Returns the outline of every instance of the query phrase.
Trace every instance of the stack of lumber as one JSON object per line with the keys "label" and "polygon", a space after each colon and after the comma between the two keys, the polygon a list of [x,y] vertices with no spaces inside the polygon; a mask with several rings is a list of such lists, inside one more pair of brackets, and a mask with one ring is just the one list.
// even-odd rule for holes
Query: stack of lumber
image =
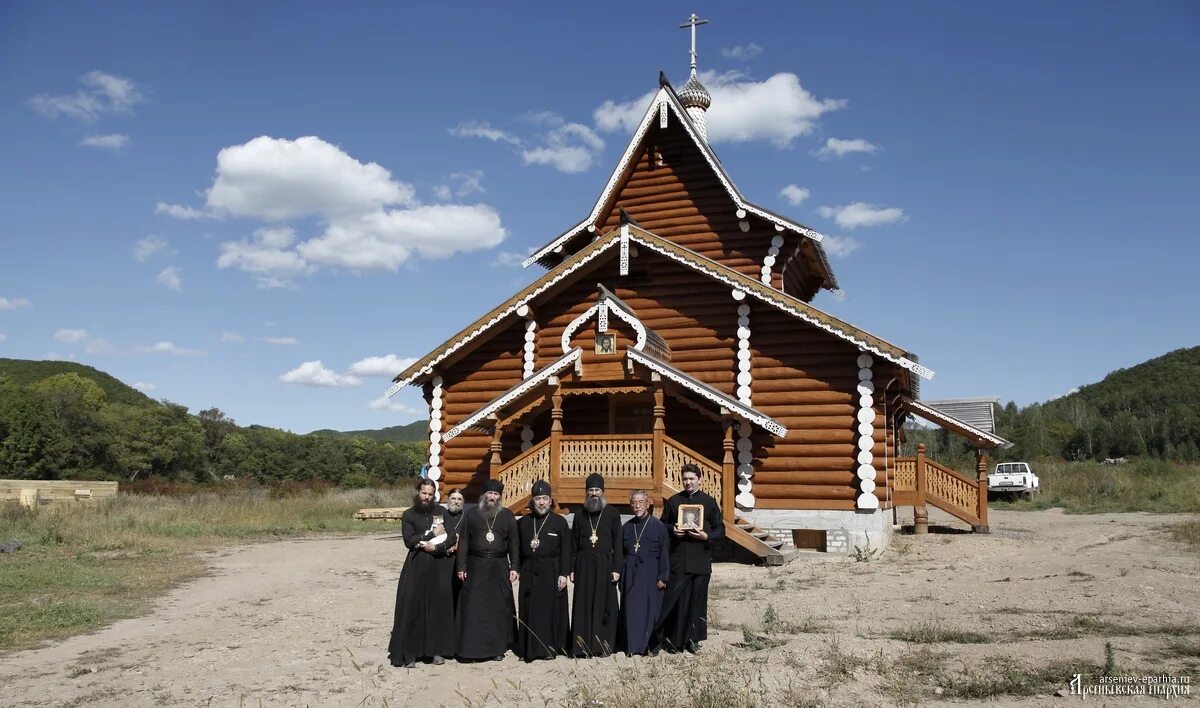
{"label": "stack of lumber", "polygon": [[114,481],[72,480],[18,480],[0,479],[0,502],[9,503],[17,503],[27,507],[42,505],[87,502],[115,496],[118,490],[118,483]]}
{"label": "stack of lumber", "polygon": [[366,508],[358,510],[354,515],[354,518],[360,520],[375,520],[400,521],[402,513],[409,507],[394,507],[390,508]]}

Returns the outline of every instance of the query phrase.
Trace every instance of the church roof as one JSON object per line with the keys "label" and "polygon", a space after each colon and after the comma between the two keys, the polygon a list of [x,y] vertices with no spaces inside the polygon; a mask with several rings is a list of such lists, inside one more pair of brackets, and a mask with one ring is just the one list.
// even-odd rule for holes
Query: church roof
{"label": "church roof", "polygon": [[908,397],[903,397],[903,407],[913,414],[958,434],[978,446],[991,449],[997,447],[1008,448],[1012,447],[1013,443],[990,432],[985,431],[933,407],[924,404]]}
{"label": "church roof", "polygon": [[618,245],[626,241],[655,252],[789,314],[852,344],[861,350],[875,354],[919,376],[932,379],[933,372],[918,363],[914,355],[882,339],[818,309],[810,304],[773,288],[697,253],[631,224],[625,224],[602,235],[540,278],[490,311],[396,376],[386,395],[391,396],[402,387],[432,374],[435,367],[491,331],[498,324],[515,314],[519,308],[542,295],[565,287],[575,279],[571,277],[585,268],[619,252]]}
{"label": "church roof", "polygon": [[663,80],[660,87],[588,217],[574,226],[528,257],[522,264],[527,267],[536,263],[548,268],[553,267],[555,259],[568,242],[585,232],[594,232],[599,225],[599,220],[608,210],[619,186],[632,168],[632,163],[657,115],[659,126],[665,126],[669,114],[673,114],[685,128],[687,134],[700,152],[739,211],[755,215],[775,225],[778,230],[788,230],[810,239],[817,253],[825,279],[822,287],[831,290],[838,290],[838,283],[821,242],[824,237],[817,231],[750,202],[744,198],[707,142],[700,137],[680,98],[668,81]]}

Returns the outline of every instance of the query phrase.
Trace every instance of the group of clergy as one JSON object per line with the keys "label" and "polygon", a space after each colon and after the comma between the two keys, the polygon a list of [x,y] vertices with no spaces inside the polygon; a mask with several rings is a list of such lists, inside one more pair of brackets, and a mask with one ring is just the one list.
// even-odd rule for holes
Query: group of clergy
{"label": "group of clergy", "polygon": [[[622,525],[620,512],[605,499],[603,476],[594,473],[586,479],[586,499],[570,523],[555,511],[551,486],[541,479],[532,485],[529,513],[519,519],[499,502],[504,488],[500,480],[488,480],[477,505],[465,512],[462,490],[451,490],[445,507],[435,502],[436,488],[432,480],[419,480],[412,506],[402,514],[402,535],[408,553],[399,578],[389,658],[393,666],[413,667],[418,660],[440,665],[450,656],[462,661],[499,660],[510,649],[523,660],[605,656],[619,650],[631,655],[657,655],[659,651],[695,653],[707,635],[707,607],[712,543],[724,536],[723,517],[715,499],[700,490],[700,468],[686,463],[680,471],[684,490],[665,502],[661,521],[653,515],[648,493],[637,489],[629,495],[632,518]],[[685,528],[677,523],[680,504],[703,505],[703,528]],[[573,584],[573,602],[568,603],[568,583]],[[515,603],[512,584],[518,584]]]}

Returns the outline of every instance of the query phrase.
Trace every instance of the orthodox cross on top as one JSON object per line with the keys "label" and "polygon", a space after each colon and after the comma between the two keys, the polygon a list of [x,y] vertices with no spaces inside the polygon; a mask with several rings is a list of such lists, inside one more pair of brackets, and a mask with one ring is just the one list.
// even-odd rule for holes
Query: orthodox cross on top
{"label": "orthodox cross on top", "polygon": [[680,25],[680,28],[691,27],[691,49],[690,53],[691,61],[691,71],[693,75],[696,73],[697,67],[696,34],[696,28],[698,25],[707,24],[709,20],[702,20],[693,12],[686,23]]}

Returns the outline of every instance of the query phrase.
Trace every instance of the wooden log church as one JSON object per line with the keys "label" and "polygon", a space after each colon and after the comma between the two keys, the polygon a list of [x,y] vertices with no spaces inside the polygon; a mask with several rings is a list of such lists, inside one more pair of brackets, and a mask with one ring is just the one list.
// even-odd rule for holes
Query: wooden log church
{"label": "wooden log church", "polygon": [[[912,504],[920,515],[930,502],[982,529],[986,527],[986,451],[1005,441],[933,409],[918,411],[919,379],[933,376],[914,354],[822,311],[810,303],[819,292],[839,287],[817,231],[747,201],[727,174],[707,140],[706,112],[712,99],[695,72],[694,18],[691,78],[678,91],[660,73],[659,88],[591,213],[533,254],[524,265],[546,268],[543,276],[470,324],[395,377],[389,396],[405,385],[421,386],[429,412],[428,476],[443,490],[461,486],[472,501],[489,477],[505,482],[504,503],[516,512],[524,509],[534,480],[548,479],[561,507],[582,502],[584,478],[594,471],[605,475],[610,501],[623,504],[629,489],[647,488],[655,505],[681,489],[680,467],[689,461],[703,469],[703,486],[721,505],[732,542],[769,563],[783,562],[794,540],[836,550],[886,545],[894,504]],[[926,459],[897,459],[903,422],[910,413],[930,418],[973,439],[980,453],[977,474],[961,475]]]}

